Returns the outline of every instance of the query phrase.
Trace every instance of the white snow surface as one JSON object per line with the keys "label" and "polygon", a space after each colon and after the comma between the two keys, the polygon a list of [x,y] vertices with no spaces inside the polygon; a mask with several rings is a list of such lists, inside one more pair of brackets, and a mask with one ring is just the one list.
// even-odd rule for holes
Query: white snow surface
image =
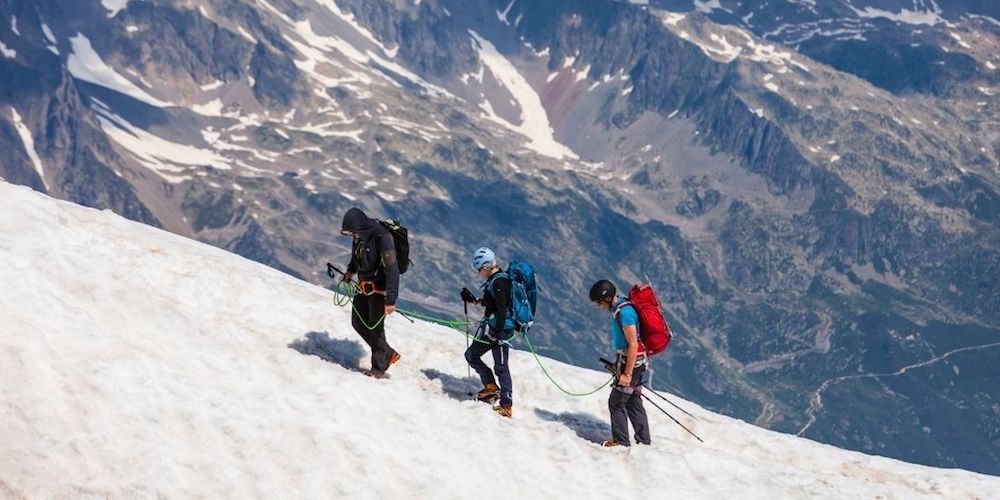
{"label": "white snow surface", "polygon": [[940,23],[945,22],[938,10],[917,10],[901,9],[898,13],[870,7],[866,7],[862,10],[848,4],[860,18],[884,18],[898,23],[902,23],[914,25],[927,25],[932,26]]}
{"label": "white snow surface", "polygon": [[15,50],[10,48],[0,40],[0,54],[7,58],[12,58],[10,59],[16,58],[17,54]]}
{"label": "white snow surface", "polygon": [[118,12],[126,7],[129,1],[130,0],[101,0],[101,4],[108,10],[108,17],[111,18],[115,16]]}
{"label": "white snow surface", "polygon": [[569,148],[555,139],[553,130],[539,96],[514,65],[501,54],[492,43],[470,30],[474,45],[478,52],[483,65],[488,68],[495,78],[507,88],[516,101],[521,111],[521,123],[517,124],[510,123],[494,113],[489,103],[485,103],[489,118],[526,137],[529,141],[527,146],[540,154],[558,159],[571,158],[578,158]]}
{"label": "white snow surface", "polygon": [[[706,440],[700,444],[650,406],[653,446],[603,450],[595,441],[607,437],[606,389],[591,397],[570,398],[555,390],[525,351],[511,352],[515,404],[513,419],[500,418],[484,404],[466,400],[465,339],[448,328],[391,316],[387,322],[388,339],[403,356],[387,380],[372,380],[354,371],[367,365],[367,352],[350,326],[349,311],[333,304],[334,293],[218,249],[101,211],[54,200],[23,187],[0,184],[0,318],[0,366],[7,367],[0,390],[0,428],[4,429],[0,458],[0,490],[16,498],[147,497],[194,498],[441,498],[572,498],[916,498],[946,495],[950,498],[990,498],[1000,489],[1000,478],[958,470],[935,469],[842,450],[715,415],[677,397],[669,396],[699,419],[673,412]],[[577,390],[601,385],[606,374],[543,359],[552,376]]]}
{"label": "white snow surface", "polygon": [[48,189],[48,185],[45,176],[43,164],[35,149],[33,136],[31,131],[23,122],[21,117],[16,108],[11,107],[11,115],[16,130],[21,140],[26,153],[37,173],[41,179],[46,189]]}
{"label": "white snow surface", "polygon": [[156,107],[162,107],[173,106],[168,102],[161,101],[150,95],[105,63],[93,48],[88,38],[80,33],[70,39],[72,46],[72,51],[68,57],[67,68],[74,77],[121,93]]}
{"label": "white snow surface", "polygon": [[176,143],[162,138],[133,125],[101,104],[91,107],[95,111],[102,129],[111,139],[132,154],[136,160],[162,177],[169,182],[175,183],[190,179],[185,173],[190,166],[198,167],[209,166],[222,170],[232,169],[228,159],[212,151],[184,144]]}

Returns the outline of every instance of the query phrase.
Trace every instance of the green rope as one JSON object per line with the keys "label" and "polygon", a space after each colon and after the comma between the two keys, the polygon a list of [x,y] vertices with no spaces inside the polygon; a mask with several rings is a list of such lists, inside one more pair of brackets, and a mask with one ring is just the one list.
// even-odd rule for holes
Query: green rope
{"label": "green rope", "polygon": [[[447,327],[473,341],[485,344],[492,344],[489,340],[482,339],[477,335],[471,335],[466,330],[469,326],[481,324],[480,322],[464,320],[451,320],[440,318],[414,311],[397,308],[398,311],[410,317]],[[333,302],[339,307],[350,305],[353,312],[368,331],[376,328],[387,318],[384,313],[372,326],[368,325],[365,319],[353,304],[353,298],[357,291],[357,284],[346,282],[338,282]],[[591,391],[582,393],[576,393],[565,389],[552,377],[542,363],[536,350],[524,332],[518,332],[509,339],[499,342],[509,346],[519,337],[523,339],[528,346],[538,365],[551,383],[565,394],[575,397],[589,396],[601,390],[614,380],[613,376],[605,383]]]}
{"label": "green rope", "polygon": [[528,338],[525,335],[524,339],[535,359],[542,371],[553,385],[557,387],[561,391],[569,396],[578,397],[589,396],[601,390],[614,380],[613,376],[607,381],[600,386],[591,391],[582,393],[576,393],[565,389],[551,376],[542,363],[535,349]]}

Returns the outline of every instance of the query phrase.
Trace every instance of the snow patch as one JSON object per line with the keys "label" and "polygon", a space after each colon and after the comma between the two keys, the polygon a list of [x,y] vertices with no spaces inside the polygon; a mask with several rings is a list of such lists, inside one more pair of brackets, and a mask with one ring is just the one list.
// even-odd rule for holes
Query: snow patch
{"label": "snow patch", "polygon": [[246,39],[252,43],[256,44],[257,42],[254,36],[249,33],[245,28],[241,26],[237,26],[237,32]]}
{"label": "snow patch", "polygon": [[163,107],[172,106],[173,104],[154,98],[117,72],[103,61],[93,48],[88,38],[79,33],[70,39],[72,49],[67,62],[67,68],[74,77],[121,93],[156,107]]}
{"label": "snow patch", "polygon": [[133,33],[138,32],[140,28],[138,26],[134,25],[129,25],[125,28],[127,33]]}
{"label": "snow patch", "polygon": [[10,48],[1,41],[0,42],[0,52],[4,57],[12,59],[16,58],[17,54],[15,50]]}
{"label": "snow patch", "polygon": [[511,25],[508,21],[507,16],[513,6],[516,2],[516,0],[511,0],[507,6],[502,12],[498,10],[496,12],[499,21],[506,25]]}
{"label": "snow patch", "polygon": [[661,22],[668,26],[675,26],[681,21],[685,19],[685,14],[677,12],[662,11],[659,15]]}
{"label": "snow patch", "polygon": [[221,99],[217,98],[207,103],[192,106],[191,109],[196,113],[206,116],[210,116],[214,117],[218,116],[222,116],[222,112],[224,105]]}
{"label": "snow patch", "polygon": [[956,33],[952,32],[949,32],[950,36],[956,40],[961,46],[965,48],[969,49],[973,48],[969,44],[962,39],[961,36]]}
{"label": "snow patch", "polygon": [[885,18],[900,23],[915,25],[927,25],[931,26],[945,22],[940,15],[940,11],[923,11],[903,9],[898,13],[879,9],[872,7],[867,7],[863,10],[853,7],[848,2],[848,7],[852,9],[859,17],[866,18]]}
{"label": "snow patch", "polygon": [[51,45],[56,45],[57,41],[54,34],[50,28],[44,21],[41,25],[41,28],[45,37]]}
{"label": "snow patch", "polygon": [[991,70],[995,70],[996,68],[996,67],[991,61],[987,61],[985,64],[986,67]]}
{"label": "snow patch", "polygon": [[40,158],[35,149],[33,137],[31,131],[23,122],[16,108],[10,107],[14,126],[21,140],[26,153],[35,169],[41,179],[46,190],[49,189],[44,172],[44,168]]}
{"label": "snow patch", "polygon": [[212,151],[168,141],[131,124],[105,107],[100,102],[95,102],[94,109],[102,129],[109,137],[133,155],[137,160],[171,183],[182,182],[190,177],[179,175],[185,172],[189,166],[208,166],[226,171],[231,168],[227,159]]}
{"label": "snow patch", "polygon": [[496,79],[506,87],[518,103],[521,111],[521,124],[512,124],[491,112],[487,114],[489,118],[529,138],[528,147],[541,154],[558,159],[577,158],[570,149],[555,140],[553,130],[539,96],[512,64],[487,40],[470,30],[469,32],[483,64],[487,66]]}
{"label": "snow patch", "polygon": [[215,82],[208,84],[202,85],[200,86],[201,90],[207,92],[220,88],[225,83],[217,80]]}
{"label": "snow patch", "polygon": [[706,14],[710,14],[713,10],[717,9],[722,10],[729,12],[729,10],[722,7],[719,0],[694,0],[694,5],[697,10],[701,12]]}
{"label": "snow patch", "polygon": [[11,18],[11,29],[12,31],[15,35],[20,36],[21,34],[19,31],[18,26],[18,22],[17,17],[12,15]]}
{"label": "snow patch", "polygon": [[129,0],[101,0],[102,6],[109,11],[107,17],[110,18],[114,17],[119,11],[124,9],[128,5]]}
{"label": "snow patch", "polygon": [[316,0],[322,5],[326,7],[343,21],[349,25],[364,38],[384,52],[387,56],[391,58],[395,57],[398,47],[392,50],[387,49],[371,32],[359,23],[351,12],[342,10],[333,0]]}
{"label": "snow patch", "polygon": [[829,160],[832,163],[839,161],[842,158],[838,155],[832,155]]}

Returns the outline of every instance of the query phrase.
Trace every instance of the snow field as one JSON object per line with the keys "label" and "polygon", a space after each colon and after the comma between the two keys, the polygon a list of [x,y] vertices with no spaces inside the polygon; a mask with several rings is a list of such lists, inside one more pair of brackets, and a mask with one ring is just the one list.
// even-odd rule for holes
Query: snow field
{"label": "snow field", "polygon": [[[608,435],[606,390],[585,398],[566,398],[546,380],[529,354],[518,350],[510,356],[515,389],[514,419],[506,420],[463,395],[479,385],[466,379],[463,337],[446,328],[393,316],[388,319],[388,340],[404,356],[387,381],[366,378],[355,371],[367,366],[368,352],[349,325],[349,311],[334,306],[332,293],[223,251],[99,211],[49,199],[26,188],[0,183],[0,365],[4,371],[0,395],[0,428],[5,432],[0,454],[0,496],[41,498],[134,497],[448,498],[618,498],[635,497],[788,498],[915,497],[945,494],[952,498],[987,498],[1000,487],[1000,479],[963,471],[934,469],[837,449],[716,415],[668,394],[701,421],[672,412],[706,440],[703,446],[647,404],[654,445],[609,451],[595,443]],[[606,381],[604,373],[543,359],[553,377],[578,391]]]}

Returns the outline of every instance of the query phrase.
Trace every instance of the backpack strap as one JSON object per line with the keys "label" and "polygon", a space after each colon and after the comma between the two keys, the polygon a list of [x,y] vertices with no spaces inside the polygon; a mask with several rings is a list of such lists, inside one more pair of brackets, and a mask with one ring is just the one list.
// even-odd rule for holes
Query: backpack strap
{"label": "backpack strap", "polygon": [[[624,307],[629,306],[635,308],[634,304],[629,300],[625,298],[615,309],[614,316],[619,327],[624,335],[624,328],[621,322],[621,312]],[[636,328],[637,340],[644,349],[641,336],[641,321],[638,321],[635,326]],[[638,315],[638,310],[635,311]]]}

